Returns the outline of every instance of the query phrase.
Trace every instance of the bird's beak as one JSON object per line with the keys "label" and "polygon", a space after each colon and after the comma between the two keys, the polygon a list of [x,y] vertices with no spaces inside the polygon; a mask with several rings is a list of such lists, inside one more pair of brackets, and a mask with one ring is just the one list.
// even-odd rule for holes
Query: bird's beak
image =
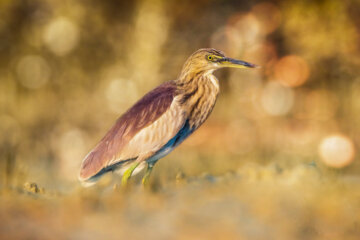
{"label": "bird's beak", "polygon": [[226,57],[219,59],[220,66],[221,65],[223,67],[241,68],[256,68],[260,66],[254,64],[243,61],[230,58]]}

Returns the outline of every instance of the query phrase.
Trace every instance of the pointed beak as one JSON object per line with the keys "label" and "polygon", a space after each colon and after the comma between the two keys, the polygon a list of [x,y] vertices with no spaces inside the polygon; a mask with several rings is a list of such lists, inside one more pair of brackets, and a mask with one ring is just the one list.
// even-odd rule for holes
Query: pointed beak
{"label": "pointed beak", "polygon": [[224,67],[241,68],[258,68],[259,66],[254,64],[243,61],[230,58],[226,57],[223,58],[219,60],[220,66]]}

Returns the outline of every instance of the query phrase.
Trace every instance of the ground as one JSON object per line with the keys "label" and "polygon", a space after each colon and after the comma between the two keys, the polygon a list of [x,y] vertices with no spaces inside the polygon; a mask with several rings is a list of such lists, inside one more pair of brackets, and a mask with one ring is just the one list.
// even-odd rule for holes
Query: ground
{"label": "ground", "polygon": [[360,239],[360,178],[342,174],[338,171],[323,169],[311,164],[301,164],[290,169],[284,169],[275,165],[262,166],[257,164],[250,164],[241,167],[239,170],[216,176],[205,173],[198,176],[188,177],[181,173],[165,184],[153,179],[150,189],[143,189],[135,178],[129,188],[123,189],[100,184],[91,188],[74,187],[71,191],[62,192],[57,190],[45,189],[35,183],[25,183],[23,188],[3,189],[1,193],[0,216],[1,221],[0,232],[0,239],[178,239],[346,239]]}

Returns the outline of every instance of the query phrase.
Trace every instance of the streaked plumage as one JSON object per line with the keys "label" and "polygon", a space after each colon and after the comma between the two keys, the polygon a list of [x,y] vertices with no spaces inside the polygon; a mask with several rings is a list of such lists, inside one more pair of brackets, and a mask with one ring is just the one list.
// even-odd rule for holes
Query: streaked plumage
{"label": "streaked plumage", "polygon": [[[212,72],[220,67],[232,66],[255,67],[255,65],[225,57],[223,53],[214,49],[200,49],[190,56],[184,65],[179,78],[173,81],[165,82],[147,94],[117,120],[115,124],[98,144],[85,158],[82,163],[79,179],[84,182],[93,182],[105,172],[118,169],[123,170],[128,168],[135,162],[134,169],[141,163],[149,163],[151,168],[156,161],[169,153],[199,127],[207,119],[215,104],[219,91],[219,84]],[[128,176],[130,177],[133,170],[132,168]]]}

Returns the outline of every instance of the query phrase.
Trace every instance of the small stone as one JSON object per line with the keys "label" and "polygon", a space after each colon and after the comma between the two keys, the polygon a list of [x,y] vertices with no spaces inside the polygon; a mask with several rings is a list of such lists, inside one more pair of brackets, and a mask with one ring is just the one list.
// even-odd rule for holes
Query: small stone
{"label": "small stone", "polygon": [[186,176],[183,172],[178,172],[176,175],[176,182],[178,183],[184,180]]}
{"label": "small stone", "polygon": [[[34,183],[26,182],[24,185],[24,190],[32,193],[39,193],[40,191],[40,190],[36,183]],[[44,191],[43,188],[42,191]]]}

